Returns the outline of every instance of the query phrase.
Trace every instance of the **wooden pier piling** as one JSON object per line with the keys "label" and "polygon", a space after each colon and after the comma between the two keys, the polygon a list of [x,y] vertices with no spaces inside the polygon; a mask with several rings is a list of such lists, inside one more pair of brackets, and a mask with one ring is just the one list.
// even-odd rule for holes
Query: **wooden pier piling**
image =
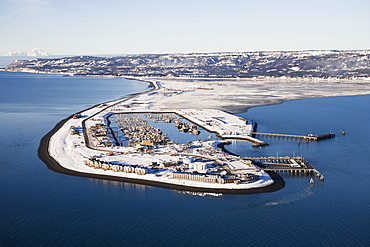
{"label": "wooden pier piling", "polygon": [[307,141],[318,141],[332,138],[336,137],[334,133],[327,133],[320,135],[315,135],[311,134],[307,135],[300,135],[284,134],[270,133],[254,132],[250,132],[250,134],[255,135],[269,136],[280,137],[294,138],[303,139]]}
{"label": "wooden pier piling", "polygon": [[243,157],[243,159],[252,160],[254,164],[258,166],[261,170],[278,172],[281,173],[304,174],[318,173],[314,166],[310,164],[307,160],[300,156],[294,157],[285,156],[283,157]]}

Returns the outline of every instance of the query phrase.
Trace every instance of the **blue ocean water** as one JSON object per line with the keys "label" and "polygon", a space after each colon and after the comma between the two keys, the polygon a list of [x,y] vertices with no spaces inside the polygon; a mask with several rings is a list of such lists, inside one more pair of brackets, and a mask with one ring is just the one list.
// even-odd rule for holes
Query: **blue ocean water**
{"label": "blue ocean water", "polygon": [[[370,217],[369,174],[370,100],[370,95],[301,100],[288,102],[278,105],[253,108],[239,116],[256,119],[259,124],[258,131],[265,132],[300,134],[333,132],[337,134],[336,138],[317,142],[297,144],[296,140],[273,138],[263,138],[270,146],[255,150],[246,142],[236,142],[228,146],[228,150],[243,156],[284,155],[302,155],[325,176],[325,182],[316,181],[313,185],[309,183],[309,177],[282,175],[287,184],[283,189],[272,193],[240,195],[203,196],[156,187],[70,176],[50,171],[37,156],[37,149],[41,138],[62,119],[87,107],[148,89],[147,83],[116,78],[65,77],[54,75],[0,72],[0,109],[1,149],[0,170],[0,246],[201,246],[252,246],[370,246]],[[346,136],[340,135],[341,129],[346,129]]]}

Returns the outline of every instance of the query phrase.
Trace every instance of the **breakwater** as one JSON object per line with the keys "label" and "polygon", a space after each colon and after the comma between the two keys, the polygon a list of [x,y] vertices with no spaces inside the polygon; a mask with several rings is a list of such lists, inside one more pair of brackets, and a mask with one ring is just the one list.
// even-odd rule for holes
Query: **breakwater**
{"label": "breakwater", "polygon": [[332,138],[335,138],[335,134],[333,133],[327,133],[320,135],[308,134],[310,135],[302,135],[286,134],[270,133],[254,132],[250,132],[253,136],[257,135],[264,136],[278,137],[285,138],[293,138],[302,139],[306,141],[319,141]]}

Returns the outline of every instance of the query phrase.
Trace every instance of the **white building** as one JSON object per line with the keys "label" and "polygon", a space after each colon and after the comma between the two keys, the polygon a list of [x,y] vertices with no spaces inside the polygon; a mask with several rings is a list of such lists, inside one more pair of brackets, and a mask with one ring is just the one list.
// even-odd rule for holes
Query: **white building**
{"label": "white building", "polygon": [[195,163],[190,163],[189,165],[189,169],[192,169],[197,171],[202,170],[206,170],[213,167],[211,164],[203,162],[193,162]]}

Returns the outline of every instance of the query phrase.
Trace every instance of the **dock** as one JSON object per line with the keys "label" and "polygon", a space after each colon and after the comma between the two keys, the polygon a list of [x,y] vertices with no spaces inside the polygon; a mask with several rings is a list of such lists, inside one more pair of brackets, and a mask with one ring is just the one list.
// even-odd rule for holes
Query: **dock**
{"label": "dock", "polygon": [[318,141],[332,138],[336,137],[334,133],[327,133],[320,135],[315,135],[311,134],[307,135],[301,135],[285,134],[269,133],[255,132],[251,132],[249,133],[253,135],[270,136],[276,137],[291,138],[295,138],[302,139],[306,141]]}
{"label": "dock", "polygon": [[306,174],[319,173],[312,164],[310,164],[307,160],[302,157],[298,156],[294,157],[285,156],[283,157],[243,157],[243,159],[252,160],[252,162],[262,170],[268,171],[272,171],[282,173]]}

